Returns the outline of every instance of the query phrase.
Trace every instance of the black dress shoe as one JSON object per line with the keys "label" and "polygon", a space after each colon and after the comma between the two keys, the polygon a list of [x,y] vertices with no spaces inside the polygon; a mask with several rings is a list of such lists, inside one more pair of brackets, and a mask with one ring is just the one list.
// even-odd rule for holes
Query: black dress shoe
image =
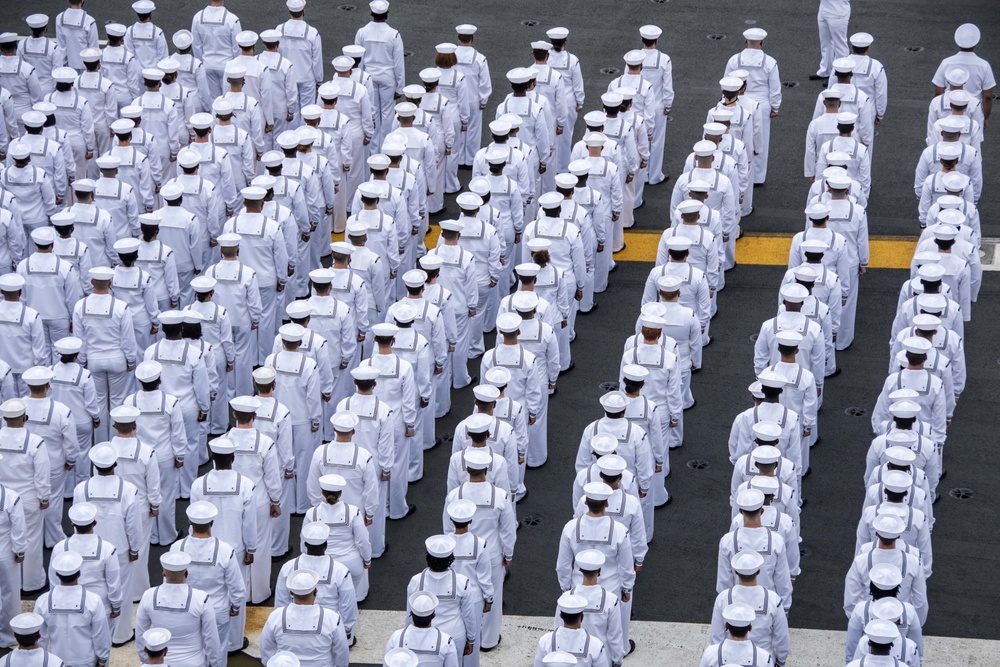
{"label": "black dress shoe", "polygon": [[497,644],[493,646],[488,648],[484,647],[481,647],[480,650],[481,652],[486,653],[490,652],[494,650],[499,646],[502,641],[502,635],[501,635],[498,640]]}
{"label": "black dress shoe", "polygon": [[537,465],[527,465],[526,463],[526,468],[530,470],[533,470],[541,468],[545,466],[545,462],[541,464]]}
{"label": "black dress shoe", "polygon": [[713,342],[715,337],[709,336],[707,342],[703,343],[703,348],[706,347],[710,346]]}
{"label": "black dress shoe", "polygon": [[808,79],[812,81],[817,81],[828,80],[829,78],[828,76],[824,76],[816,74],[813,74],[809,75]]}
{"label": "black dress shoe", "polygon": [[939,480],[941,480],[945,478],[947,474],[947,470],[946,469],[942,469],[939,476]]}
{"label": "black dress shoe", "polygon": [[697,399],[695,399],[690,406],[683,408],[684,410],[688,410],[694,408],[697,404]]}
{"label": "black dress shoe", "polygon": [[808,501],[807,499],[803,498],[800,504],[800,509],[805,507],[807,505]]}
{"label": "black dress shoe", "polygon": [[595,302],[591,308],[589,310],[585,311],[580,311],[581,314],[589,314],[594,312],[598,310],[599,306],[599,304]]}
{"label": "black dress shoe", "polygon": [[21,593],[22,597],[28,597],[37,596],[49,590],[49,586],[47,582],[46,584],[39,588],[30,591],[26,591],[22,590]]}
{"label": "black dress shoe", "polygon": [[569,366],[564,370],[561,370],[559,374],[562,375],[567,374],[571,372],[575,369],[575,362],[571,362]]}
{"label": "black dress shoe", "polygon": [[839,366],[834,372],[830,374],[825,376],[827,378],[831,378],[839,376],[841,374],[842,370]]}
{"label": "black dress shoe", "polygon": [[113,648],[119,648],[133,641],[135,637],[135,632],[133,631],[129,639],[123,642],[117,643],[113,642],[112,645]]}
{"label": "black dress shoe", "polygon": [[654,509],[660,509],[665,507],[669,505],[673,500],[673,496],[671,495],[672,496],[668,496],[668,498],[665,502],[661,504],[656,506]]}
{"label": "black dress shoe", "polygon": [[805,472],[802,476],[803,478],[804,479],[810,476],[811,474],[811,465]]}
{"label": "black dress shoe", "polygon": [[619,269],[618,265],[616,262],[609,270],[609,276],[612,272],[613,273]]}
{"label": "black dress shoe", "polygon": [[518,496],[517,498],[515,493],[515,498],[516,498],[515,502],[519,503],[524,501],[528,496],[529,495],[529,491],[527,488],[524,493],[519,497]]}
{"label": "black dress shoe", "polygon": [[396,518],[386,517],[390,520],[395,521],[399,521],[404,519],[410,516],[416,512],[416,504],[409,504],[406,512],[403,517]]}
{"label": "black dress shoe", "polygon": [[228,651],[228,656],[232,656],[242,652],[249,647],[249,639],[246,637],[244,637],[242,645],[239,649],[233,650]]}
{"label": "black dress shoe", "polygon": [[634,640],[633,639],[629,639],[629,649],[627,653],[626,652],[626,656],[630,655],[634,652],[636,648],[636,644]]}

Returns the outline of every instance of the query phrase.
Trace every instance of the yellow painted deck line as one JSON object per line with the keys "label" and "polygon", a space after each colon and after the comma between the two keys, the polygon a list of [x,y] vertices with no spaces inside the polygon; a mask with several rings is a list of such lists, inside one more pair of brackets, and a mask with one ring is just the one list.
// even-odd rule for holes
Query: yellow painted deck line
{"label": "yellow painted deck line", "polygon": [[[736,242],[736,260],[738,264],[774,266],[783,266],[787,264],[792,235],[786,234],[747,233]],[[909,267],[917,242],[916,237],[875,236],[869,240],[870,256],[869,269],[905,269]],[[624,236],[626,248],[614,255],[615,261],[634,262],[655,262],[661,232],[652,231],[625,231]],[[432,224],[424,241],[428,248],[435,247],[440,230],[438,226]],[[343,234],[333,234],[334,240],[343,240]]]}

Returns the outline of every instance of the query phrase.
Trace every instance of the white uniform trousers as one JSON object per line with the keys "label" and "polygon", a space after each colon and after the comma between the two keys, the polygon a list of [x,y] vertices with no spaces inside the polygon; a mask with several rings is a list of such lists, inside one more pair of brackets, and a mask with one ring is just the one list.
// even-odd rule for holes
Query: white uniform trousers
{"label": "white uniform trousers", "polygon": [[205,67],[206,81],[208,90],[212,100],[223,95],[223,86],[224,70]]}
{"label": "white uniform trousers", "polygon": [[[236,395],[253,395],[252,374],[255,359],[250,354],[256,355],[257,335],[256,330],[252,330],[249,325],[243,326],[232,325],[235,361],[234,370],[229,376],[229,390]],[[223,401],[224,405],[228,407],[228,401]],[[273,337],[271,341],[273,345]]]}
{"label": "white uniform trousers", "polygon": [[594,292],[599,293],[604,291],[608,288],[609,273],[614,263],[613,258],[613,244],[610,240],[605,243],[603,251],[595,254],[594,287]]}
{"label": "white uniform trousers", "polygon": [[[753,164],[756,157],[752,154],[746,156],[749,163],[747,166],[747,190],[743,197],[743,201],[740,204],[740,215],[750,215],[750,212],[753,208],[753,179],[754,171]],[[740,193],[736,192],[737,199]],[[751,153],[750,148],[746,152]]]}
{"label": "white uniform trousers", "polygon": [[[357,129],[352,131],[351,140],[351,153],[353,157],[350,170],[341,177],[346,177],[346,188],[342,182],[341,193],[344,197],[345,207],[345,216],[343,220],[337,219],[335,223],[335,229],[342,231],[346,226],[346,202],[353,201],[354,194],[358,186],[367,179],[369,172],[366,161],[361,157],[366,155],[366,148],[364,144],[364,131],[358,126]],[[354,126],[353,120],[350,125]]]}
{"label": "white uniform trousers", "polygon": [[475,155],[481,147],[481,141],[483,112],[479,107],[478,101],[470,101],[470,116],[466,131],[461,132],[456,142],[456,148],[452,151],[457,154],[461,166],[469,166],[473,164]]}
{"label": "white uniform trousers", "polygon": [[429,188],[433,189],[433,195],[428,195],[426,206],[428,213],[435,213],[442,210],[445,204],[444,199],[445,175],[447,156],[441,154],[427,172],[428,179],[430,179]]}
{"label": "white uniform trousers", "polygon": [[[166,459],[158,462],[160,476],[161,502],[158,516],[151,523],[151,534],[150,541],[166,547],[176,541],[178,535],[175,523],[176,511],[176,503],[179,490],[180,470],[174,466],[174,460],[171,456]],[[192,461],[185,464],[185,468],[189,465],[194,466],[196,462]]]}
{"label": "white uniform trousers", "polygon": [[132,639],[134,627],[134,609],[131,600],[133,569],[128,559],[129,554],[127,549],[116,551],[120,569],[120,581],[123,594],[123,602],[120,615],[115,619],[108,619],[111,627],[112,639],[112,644],[120,644],[128,642]]}
{"label": "white uniform trousers", "polygon": [[333,233],[342,233],[346,230],[347,210],[347,173],[341,171],[341,185],[339,190],[335,194],[334,203],[333,224]]}
{"label": "white uniform trousers", "polygon": [[455,146],[453,146],[451,153],[445,157],[444,174],[444,192],[447,194],[453,194],[461,191],[461,184],[458,177],[458,169],[460,157],[460,140],[456,138]]}
{"label": "white uniform trousers", "polygon": [[661,109],[652,110],[654,122],[653,137],[649,147],[650,155],[646,173],[646,180],[651,185],[657,185],[665,179],[663,167],[665,148],[665,136],[670,117],[663,114]]}
{"label": "white uniform trousers", "polygon": [[[258,328],[255,332],[257,355],[256,359],[251,359],[254,366],[263,365],[267,356],[271,354],[278,327],[281,321],[281,315],[278,311],[278,301],[284,302],[284,295],[277,293],[275,283],[266,284],[262,281],[259,285],[260,300],[262,307],[262,313],[258,324]],[[309,257],[309,247],[304,248],[300,247],[300,258],[304,259]]]}
{"label": "white uniform trousers", "polygon": [[406,515],[408,508],[406,496],[408,488],[409,451],[412,438],[405,438],[405,426],[399,418],[394,431],[394,454],[389,485],[389,502],[388,516],[392,519],[401,519]]}
{"label": "white uniform trousers", "polygon": [[[368,147],[367,155],[373,150],[380,150],[385,136],[389,133],[395,113],[395,83],[391,81],[381,81],[373,77],[372,81],[374,94],[371,105],[375,113],[374,126],[374,136]],[[362,159],[356,162],[364,162]],[[430,175],[430,168],[427,173]]]}
{"label": "white uniform trousers", "polygon": [[[647,543],[652,540],[654,525],[654,515],[655,505],[652,490],[640,499],[640,504],[646,536]],[[655,476],[652,482],[655,483]]]}
{"label": "white uniform trousers", "polygon": [[685,363],[681,371],[681,380],[683,396],[682,399],[682,404],[684,409],[689,409],[694,405],[695,401],[691,389],[691,370],[690,363]]}
{"label": "white uniform trousers", "polygon": [[408,483],[414,483],[422,479],[424,470],[424,459],[423,455],[425,447],[425,442],[423,433],[424,425],[424,413],[431,408],[424,409],[418,407],[417,417],[414,428],[414,437],[406,439],[408,445],[405,454],[407,461],[407,477]]}
{"label": "white uniform trousers", "polygon": [[[634,206],[636,191],[636,178],[633,178],[631,181],[624,183],[622,188],[623,198],[623,209],[619,219],[622,225],[616,227],[616,234],[621,230],[631,228],[634,224]],[[622,235],[621,241],[624,246],[624,240]]]}
{"label": "white uniform trousers", "polygon": [[54,364],[57,359],[54,354],[54,343],[59,340],[70,335],[70,318],[63,319],[42,319],[43,331],[46,341],[47,348],[51,351],[48,364]]}
{"label": "white uniform trousers", "polygon": [[824,374],[826,378],[831,375],[837,370],[836,355],[836,343],[831,339],[825,346],[825,355]]}
{"label": "white uniform trousers", "polygon": [[555,333],[559,349],[561,370],[566,370],[571,362],[571,330],[568,323],[566,327],[561,327],[561,321],[555,327]]}
{"label": "white uniform trousers", "polygon": [[573,102],[567,105],[566,112],[566,125],[562,134],[554,136],[555,146],[554,164],[549,165],[550,169],[555,169],[555,173],[559,173],[566,172],[570,159],[573,143],[573,132],[578,117],[578,113],[576,109],[576,103]]}
{"label": "white uniform trousers", "polygon": [[476,358],[485,353],[485,347],[483,334],[493,329],[495,321],[495,316],[491,319],[487,319],[491,300],[496,294],[496,286],[491,288],[487,282],[478,286],[478,304],[476,317],[471,318],[469,333],[469,358]]}
{"label": "white uniform trousers", "polygon": [[619,597],[621,614],[622,636],[624,645],[627,649],[629,645],[629,635],[631,615],[634,599],[635,592],[633,591],[628,602],[621,601],[621,592],[620,588],[617,592]]}
{"label": "white uniform trousers", "polygon": [[658,409],[663,411],[665,416],[663,420],[664,430],[664,437],[668,447],[668,450],[679,447],[683,445],[683,412],[678,418],[678,425],[674,428],[669,428],[669,410],[666,404],[658,405]]}
{"label": "white uniform trousers", "polygon": [[101,423],[94,433],[98,442],[109,441],[110,408],[122,405],[126,397],[133,391],[134,377],[132,373],[126,370],[126,363],[124,359],[97,359],[88,361],[88,368],[91,372],[94,381]]}
{"label": "white uniform trousers", "polygon": [[660,473],[654,472],[649,494],[652,498],[652,503],[654,508],[662,506],[669,498],[669,493],[666,489],[665,484],[666,477],[669,473],[669,450],[665,453],[663,469]]}
{"label": "white uniform trousers", "polygon": [[[277,518],[270,519],[271,529],[270,553],[271,557],[284,557],[289,550],[290,522],[291,514],[297,511],[294,502],[295,479],[285,479],[282,472],[280,505],[283,513]],[[266,547],[262,545],[258,550],[258,554],[266,553]]]}
{"label": "white uniform trousers", "polygon": [[379,498],[377,505],[375,514],[372,519],[372,524],[368,526],[369,538],[372,550],[372,557],[375,558],[381,557],[385,550],[385,527],[389,488],[389,483],[379,480],[378,482]]}
{"label": "white uniform trousers", "polygon": [[[494,588],[493,604],[490,612],[483,615],[480,639],[481,646],[490,649],[494,648],[500,640],[500,636],[502,621],[503,593],[505,569],[502,565],[502,559],[498,559],[492,566],[492,577]],[[457,647],[460,642],[464,647],[464,639],[460,638],[456,642]]]}
{"label": "white uniform trousers", "polygon": [[[299,102],[297,108],[300,109],[316,102],[317,94],[317,88],[315,82],[311,81],[300,81],[296,83]],[[297,129],[301,124],[301,120],[297,111],[295,117],[291,123],[289,123],[286,129]],[[276,124],[280,115],[284,123],[284,114],[276,114],[275,119]],[[279,133],[275,130],[274,134],[275,138]]]}
{"label": "white uniform trousers", "polygon": [[179,488],[178,493],[181,498],[189,498],[192,484],[198,473],[198,466],[203,462],[202,458],[207,456],[207,448],[202,437],[202,424],[197,421],[198,411],[197,406],[190,409],[181,408],[180,403],[176,405],[181,412],[187,438],[187,448],[185,456],[185,466],[179,470]]}
{"label": "white uniform trousers", "polygon": [[219,345],[215,350],[216,369],[219,377],[219,385],[216,399],[210,402],[210,406],[208,419],[203,423],[209,433],[217,434],[227,432],[229,428],[229,393],[228,378],[229,374],[226,369],[226,360],[224,352]]}
{"label": "white uniform trousers", "polygon": [[846,302],[843,306],[841,316],[840,325],[835,346],[837,350],[845,350],[852,344],[855,333],[855,325],[858,301],[859,279],[861,275],[855,274]]}
{"label": "white uniform trousers", "polygon": [[759,103],[761,123],[761,132],[762,146],[758,154],[754,159],[755,165],[754,164],[752,184],[763,184],[766,179],[768,163],[770,130],[771,119],[770,115],[771,111],[771,107],[768,100],[757,100]]}
{"label": "white uniform trousers", "polygon": [[294,459],[295,479],[292,511],[299,514],[305,513],[312,505],[307,494],[307,483],[310,464],[314,452],[318,444],[319,433],[312,433],[310,423],[292,425],[292,446]]}
{"label": "white uniform trousers", "polygon": [[360,603],[366,598],[369,590],[369,579],[368,570],[364,568],[363,561],[359,553],[355,552],[355,555],[344,557],[337,557],[336,560],[341,563],[349,570],[355,589],[357,602]]}
{"label": "white uniform trousers", "polygon": [[644,203],[644,191],[647,180],[647,170],[640,170],[636,175],[634,181],[633,211]]}
{"label": "white uniform trousers", "polygon": [[272,544],[272,531],[273,527],[270,516],[270,503],[265,493],[264,501],[257,504],[257,542],[259,546],[255,555],[254,562],[249,566],[246,579],[247,587],[247,602],[254,604],[262,604],[271,594],[270,581],[272,565],[270,555],[267,546]]}
{"label": "white uniform trousers", "polygon": [[451,394],[453,371],[453,353],[448,353],[441,374],[431,376],[435,388],[434,395],[434,408],[433,413],[435,418],[439,418],[443,417],[449,413],[451,408]]}
{"label": "white uniform trousers", "polygon": [[547,462],[547,426],[549,405],[547,378],[542,390],[542,401],[540,410],[536,417],[535,423],[528,426],[528,435],[529,439],[525,457],[527,467],[539,467]]}
{"label": "white uniform trousers", "polygon": [[21,565],[22,589],[28,591],[36,590],[45,586],[47,580],[45,571],[42,564],[44,525],[44,516],[37,499],[29,501],[22,498],[24,505],[26,550],[24,560]]}
{"label": "white uniform trousers", "polygon": [[20,593],[21,589],[21,565],[15,562],[12,553],[7,553],[0,556],[0,645],[9,646],[16,641],[10,628],[10,620],[15,616],[21,613]]}
{"label": "white uniform trousers", "polygon": [[180,303],[182,308],[195,301],[194,294],[190,284],[195,277],[193,269],[178,269],[178,280],[180,288]]}
{"label": "white uniform trousers", "polygon": [[[331,235],[332,231],[331,227],[332,223],[331,216],[324,212],[320,218],[317,228],[310,238],[310,253],[306,256],[300,255],[300,261],[308,256],[308,265],[302,268],[305,273],[307,279],[309,271],[321,267],[321,258],[331,254],[330,243]],[[336,195],[333,202],[336,203]],[[280,314],[278,319],[281,319]]]}
{"label": "white uniform trousers", "polygon": [[431,396],[427,407],[419,409],[417,423],[417,437],[414,439],[422,443],[422,449],[425,451],[431,449],[435,446],[436,442],[435,411],[437,386],[432,378],[431,387]]}
{"label": "white uniform trousers", "polygon": [[[590,268],[588,268],[584,277],[584,287],[582,293],[582,299],[578,303],[578,309],[585,313],[590,311],[594,306],[595,280],[595,272]],[[561,356],[559,361],[563,362]]]}
{"label": "white uniform trousers", "polygon": [[60,541],[67,538],[62,526],[64,498],[60,490],[64,488],[67,472],[65,466],[61,465],[56,468],[50,468],[50,486],[49,507],[43,511],[44,535],[45,548],[52,548]]}
{"label": "white uniform trousers", "polygon": [[[228,651],[229,647],[229,630],[233,617],[230,617],[228,611],[229,608],[227,604],[225,611],[217,612],[215,616],[216,620],[217,631],[220,639],[220,646]],[[245,610],[241,608],[241,615],[245,615]]]}
{"label": "white uniform trousers", "polygon": [[[246,618],[246,604],[244,604],[237,617],[229,617],[228,632],[228,638],[224,637],[220,631],[220,646],[228,652],[241,650],[243,642]],[[241,548],[238,550],[234,550],[234,556],[237,560],[240,570],[245,582],[249,585],[249,581],[248,576],[249,566],[245,565],[244,560],[245,550]]]}
{"label": "white uniform trousers", "polygon": [[136,500],[140,517],[142,539],[140,545],[138,559],[129,564],[132,570],[131,581],[131,592],[126,592],[123,596],[123,603],[140,601],[142,595],[150,586],[149,566],[150,544],[153,524],[155,519],[149,515],[150,509],[148,502]]}
{"label": "white uniform trousers", "polygon": [[468,310],[463,309],[455,313],[457,337],[455,349],[452,355],[452,388],[461,389],[471,384],[471,377],[468,371],[468,361],[470,357],[470,345],[472,337],[473,319],[468,316]]}
{"label": "white uniform trousers", "polygon": [[[77,484],[89,479],[91,463],[88,457],[93,441],[94,428],[88,415],[81,415],[77,418],[76,427],[80,452],[73,470],[69,471],[65,478],[63,493],[64,499],[72,500],[73,492]],[[53,489],[52,493],[57,493],[58,489]]]}
{"label": "white uniform trousers", "polygon": [[828,17],[821,13],[817,16],[821,56],[821,60],[817,74],[826,78],[833,74],[833,60],[840,58],[847,57],[849,53],[847,38],[848,26],[850,15],[839,17]]}

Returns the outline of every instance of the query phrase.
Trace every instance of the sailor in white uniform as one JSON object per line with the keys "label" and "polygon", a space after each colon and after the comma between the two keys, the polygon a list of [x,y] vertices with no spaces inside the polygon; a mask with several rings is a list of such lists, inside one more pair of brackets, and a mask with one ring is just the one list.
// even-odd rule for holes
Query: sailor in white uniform
{"label": "sailor in white uniform", "polygon": [[785,665],[790,649],[790,642],[787,619],[781,605],[777,593],[758,584],[757,577],[765,559],[757,551],[743,550],[734,555],[731,560],[732,567],[737,576],[736,585],[719,593],[716,598],[713,610],[711,625],[711,644],[722,643],[726,637],[725,609],[734,604],[744,604],[753,609],[755,614],[748,637],[756,645],[774,655],[777,664]]}
{"label": "sailor in white uniform", "polygon": [[110,267],[94,267],[89,271],[94,293],[77,302],[73,310],[73,331],[83,342],[78,361],[87,367],[93,375],[102,424],[97,430],[96,437],[102,440],[108,437],[108,416],[110,408],[122,404],[132,387],[131,373],[138,362],[139,354],[131,314],[125,302],[110,295],[110,287],[114,272]]}
{"label": "sailor in white uniform", "polygon": [[631,601],[637,572],[627,528],[613,517],[606,514],[609,499],[616,492],[604,482],[589,482],[583,487],[587,513],[569,521],[562,530],[556,569],[560,587],[564,592],[583,581],[583,573],[574,567],[576,553],[590,549],[595,549],[602,552],[607,560],[598,582],[619,597],[624,641],[628,640],[628,628],[631,612]]}
{"label": "sailor in white uniform", "polygon": [[387,642],[383,664],[393,667],[459,667],[462,654],[458,652],[454,638],[433,624],[439,603],[437,596],[430,592],[421,591],[410,596],[407,603],[409,613],[402,629],[394,631]]}
{"label": "sailor in white uniform", "polygon": [[373,393],[380,370],[371,366],[360,366],[350,371],[356,385],[356,393],[337,404],[337,412],[352,412],[358,420],[351,438],[358,446],[367,450],[373,455],[378,479],[379,497],[369,530],[373,558],[379,558],[385,550],[385,521],[392,471],[395,459],[395,441],[396,425],[395,408]]}
{"label": "sailor in white uniform", "polygon": [[399,329],[394,324],[384,323],[372,327],[377,351],[369,358],[362,362],[361,366],[370,366],[380,370],[374,393],[391,408],[396,421],[394,459],[389,487],[389,503],[388,518],[396,520],[404,518],[416,509],[406,501],[410,452],[410,440],[415,437],[415,426],[418,415],[419,400],[413,367],[392,351],[393,340]]}
{"label": "sailor in white uniform", "polygon": [[351,645],[355,644],[354,629],[358,619],[357,601],[353,581],[347,567],[327,554],[330,527],[319,521],[303,526],[302,537],[305,551],[297,557],[284,563],[277,577],[274,603],[276,608],[285,607],[293,601],[287,585],[288,578],[293,573],[300,570],[310,570],[318,575],[316,604],[337,612],[343,621],[346,635]]}
{"label": "sailor in white uniform", "polygon": [[144,643],[143,654],[145,658],[145,664],[150,665],[166,665],[165,656],[168,650],[168,645],[172,637],[172,633],[165,628],[150,628],[141,635]]}
{"label": "sailor in white uniform", "polygon": [[142,540],[138,559],[132,565],[132,598],[135,602],[149,586],[148,565],[152,528],[157,519],[162,501],[159,473],[160,468],[151,445],[137,438],[137,421],[142,414],[139,408],[124,405],[111,410],[111,423],[117,433],[108,444],[117,451],[118,459],[116,474],[134,485],[137,490],[136,501],[142,528]]}
{"label": "sailor in white uniform", "polygon": [[[585,598],[587,602],[583,618],[583,629],[603,643],[612,665],[620,665],[626,655],[634,649],[634,641],[625,642],[622,634],[620,604],[618,597],[598,582],[601,571],[607,560],[603,553],[595,549],[587,549],[576,554],[575,564],[583,576],[582,582],[572,587],[567,593]],[[554,623],[554,630],[562,626],[558,611]]]}
{"label": "sailor in white uniform", "polygon": [[226,438],[237,444],[233,469],[251,481],[254,489],[256,520],[257,542],[262,553],[260,558],[255,558],[249,571],[248,599],[251,604],[260,604],[270,596],[271,559],[266,556],[267,546],[272,544],[273,519],[280,517],[282,510],[281,506],[283,470],[277,447],[272,439],[257,429],[255,423],[256,411],[262,403],[254,396],[236,396],[228,402],[235,417],[236,425],[226,434]]}
{"label": "sailor in white uniform", "polygon": [[16,615],[10,622],[10,629],[16,643],[13,644],[11,653],[4,657],[3,661],[4,667],[62,667],[63,661],[57,656],[41,646],[41,638],[40,631],[45,622],[44,618],[35,612],[26,612]]}
{"label": "sailor in white uniform", "polygon": [[[0,547],[2,555],[0,559],[0,623],[4,624],[0,636],[1,641],[10,641],[14,638],[9,629],[11,620],[18,614],[20,609],[21,569],[27,547],[24,513],[24,506],[18,493],[4,484],[0,484]],[[4,458],[0,454],[0,462]]]}
{"label": "sailor in white uniform", "polygon": [[[792,605],[792,589],[785,543],[781,534],[761,525],[761,517],[764,500],[764,493],[757,489],[746,489],[737,495],[737,503],[743,518],[743,526],[735,528],[724,535],[720,540],[716,591],[719,593],[732,587],[735,583],[735,575],[731,563],[733,556],[744,549],[756,551],[765,558],[759,576],[760,584],[770,590],[774,590],[780,597],[780,604],[786,612]],[[790,548],[798,548],[795,544]]]}
{"label": "sailor in white uniform", "polygon": [[58,578],[59,584],[43,594],[35,602],[33,611],[43,617],[44,623],[40,629],[41,643],[59,654],[67,656],[63,663],[68,666],[79,667],[108,664],[111,648],[111,639],[105,607],[99,595],[81,585],[82,555],[73,551],[65,551],[52,557],[52,568]]}
{"label": "sailor in white uniform", "polygon": [[79,576],[79,584],[98,596],[102,603],[105,617],[112,623],[120,616],[123,602],[123,591],[121,587],[119,560],[114,546],[97,535],[95,531],[97,512],[96,506],[87,502],[73,504],[69,511],[69,517],[74,527],[75,533],[59,543],[53,549],[53,556],[50,561],[48,576],[51,591],[60,583],[54,565],[57,556],[68,552],[77,553],[83,558]]}
{"label": "sailor in white uniform", "polygon": [[55,36],[58,46],[62,48],[66,56],[67,64],[80,72],[83,68],[79,55],[81,50],[88,48],[98,48],[98,32],[95,19],[88,14],[83,8],[84,0],[68,0],[69,7],[57,15],[55,21]]}
{"label": "sailor in white uniform", "polygon": [[67,471],[73,469],[80,453],[74,417],[67,406],[49,396],[49,390],[54,373],[49,367],[36,366],[26,370],[21,377],[30,393],[23,398],[26,405],[25,427],[31,434],[40,438],[45,444],[49,460],[51,493],[49,506],[44,512],[46,545],[53,545],[65,537],[62,526],[63,493]]}
{"label": "sailor in white uniform", "polygon": [[702,656],[699,667],[722,667],[733,664],[771,667],[774,663],[771,654],[749,637],[757,618],[754,607],[740,603],[726,605],[722,613],[725,624],[726,635],[718,642],[707,647]]}
{"label": "sailor in white uniform", "polygon": [[371,547],[369,535],[361,509],[342,500],[342,495],[347,483],[341,475],[329,474],[320,478],[320,486],[323,497],[321,501],[306,512],[303,521],[304,525],[316,522],[325,523],[330,529],[328,544],[328,553],[350,570],[358,601],[362,601],[368,596],[368,572],[371,562]]}
{"label": "sailor in white uniform", "polygon": [[[499,644],[501,637],[503,582],[506,570],[512,561],[516,538],[516,521],[512,504],[504,491],[486,481],[487,471],[493,459],[486,451],[470,448],[465,455],[469,480],[450,492],[445,500],[446,509],[452,501],[466,499],[476,502],[477,510],[470,529],[476,535],[486,540],[490,555],[491,574],[494,590],[494,604],[483,620],[481,642],[487,650],[494,648]],[[442,521],[444,533],[450,533],[455,529],[445,509]]]}
{"label": "sailor in white uniform", "polygon": [[108,444],[100,444],[90,450],[89,457],[96,474],[88,480],[77,485],[73,498],[74,504],[86,502],[93,504],[96,509],[96,532],[99,537],[113,545],[118,558],[123,604],[121,615],[114,619],[111,625],[113,643],[120,646],[133,638],[132,585],[131,581],[133,570],[131,564],[138,560],[143,538],[139,504],[137,500],[138,492],[135,486],[115,474],[118,456],[116,451]]}
{"label": "sailor in white uniform", "polygon": [[212,529],[220,511],[211,502],[199,501],[189,505],[186,512],[191,529],[188,535],[171,545],[170,551],[184,553],[192,559],[187,568],[187,581],[193,588],[207,593],[210,605],[214,611],[219,637],[228,639],[230,625],[238,626],[234,633],[240,637],[245,620],[246,588],[242,572],[242,567],[231,545],[212,535]]}
{"label": "sailor in white uniform", "polygon": [[43,512],[49,506],[51,473],[46,446],[38,436],[32,434],[26,427],[26,403],[23,399],[13,398],[4,402],[0,407],[4,420],[4,428],[0,430],[0,450],[5,460],[0,469],[0,484],[19,495],[24,509],[25,536],[27,561],[23,566],[21,588],[27,591],[34,591],[45,587],[45,578],[42,566],[43,529],[44,523]]}
{"label": "sailor in white uniform", "polygon": [[[257,399],[260,403],[254,420],[255,428],[273,441],[277,452],[282,487],[281,502],[286,502],[292,492],[295,469],[292,441],[292,422],[290,410],[274,397],[276,373],[272,367],[264,366],[253,372],[253,384]],[[283,511],[276,519],[272,519],[272,539],[270,547],[264,545],[264,549],[270,548],[272,557],[283,557],[288,548],[290,520],[291,511]]]}
{"label": "sailor in white uniform", "polygon": [[533,667],[544,667],[548,665],[575,665],[585,667],[605,667],[612,664],[610,649],[603,641],[588,631],[584,625],[587,609],[591,605],[587,597],[566,591],[559,597],[557,607],[560,623],[556,629],[543,635],[538,641],[534,658]]}
{"label": "sailor in white uniform", "polygon": [[782,101],[780,77],[776,60],[763,52],[763,45],[768,33],[763,29],[754,27],[743,32],[746,45],[744,50],[730,58],[726,66],[726,76],[735,70],[742,69],[748,72],[746,95],[760,104],[761,137],[761,145],[754,160],[753,175],[754,184],[761,184],[765,182],[767,170],[771,119],[778,115]]}
{"label": "sailor in white uniform", "polygon": [[475,667],[479,665],[480,620],[481,612],[472,593],[474,586],[466,576],[453,570],[455,541],[450,535],[434,535],[425,540],[427,568],[410,579],[407,586],[407,597],[409,601],[422,594],[432,593],[438,600],[432,625],[463,645],[463,656],[460,663],[463,667]]}
{"label": "sailor in white uniform", "polygon": [[[56,238],[55,230],[42,227],[31,232],[32,240],[37,250],[18,262],[16,272],[25,279],[22,291],[24,303],[37,311],[41,318],[46,341],[49,346],[55,341],[69,335],[71,319],[77,302],[83,297],[80,277],[70,263],[58,257],[53,251]],[[79,329],[75,328],[79,337],[83,338]]]}
{"label": "sailor in white uniform", "polygon": [[194,588],[187,583],[187,572],[193,560],[187,553],[177,551],[163,554],[159,559],[163,570],[163,583],[146,591],[139,604],[136,616],[136,649],[140,657],[144,657],[146,631],[154,627],[167,629],[171,634],[169,648],[173,655],[171,662],[198,667],[223,667],[226,663],[226,653],[220,645],[214,607],[208,592]]}
{"label": "sailor in white uniform", "polygon": [[333,440],[317,448],[312,457],[308,473],[307,492],[310,503],[314,505],[323,498],[318,478],[328,474],[338,474],[345,478],[346,483],[344,501],[363,510],[366,527],[371,527],[381,511],[383,522],[385,510],[379,501],[379,485],[375,459],[368,450],[354,442],[355,433],[361,421],[356,414],[346,410],[337,412],[331,419],[335,436]]}

